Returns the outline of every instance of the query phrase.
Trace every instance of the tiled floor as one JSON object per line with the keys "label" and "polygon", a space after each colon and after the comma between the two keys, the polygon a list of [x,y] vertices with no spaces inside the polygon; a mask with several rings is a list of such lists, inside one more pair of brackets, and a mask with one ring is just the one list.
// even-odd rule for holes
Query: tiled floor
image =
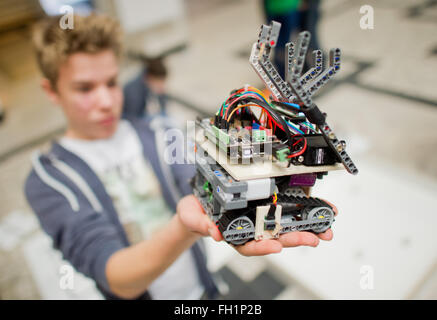
{"label": "tiled floor", "polygon": [[[251,298],[284,299],[312,299],[336,297],[334,291],[321,290],[307,276],[311,260],[322,264],[311,272],[323,274],[323,268],[333,268],[334,287],[347,289],[351,283],[341,280],[341,272],[353,263],[366,264],[367,249],[372,250],[372,263],[375,267],[375,286],[389,286],[390,282],[378,281],[378,267],[391,266],[385,253],[391,252],[393,261],[400,261],[399,241],[409,250],[418,244],[414,242],[429,226],[420,226],[435,220],[423,219],[436,212],[435,203],[437,172],[437,111],[436,72],[437,62],[435,33],[437,12],[436,2],[423,0],[402,1],[392,0],[330,0],[322,2],[323,14],[319,28],[323,49],[338,46],[343,50],[344,62],[340,76],[322,91],[316,101],[320,108],[328,113],[328,120],[339,136],[348,142],[349,152],[363,173],[362,177],[343,176],[337,179],[331,175],[316,191],[337,201],[344,217],[339,216],[334,227],[335,240],[314,251],[289,249],[286,253],[269,257],[255,258],[241,257],[224,244],[210,243],[210,268],[230,281],[228,298],[238,297],[242,289]],[[200,0],[190,0],[194,9],[188,12],[189,43],[187,49],[170,57],[168,63],[170,69],[169,92],[208,113],[213,113],[229,91],[246,83],[260,87],[261,82],[248,64],[250,46],[256,39],[263,18],[257,1],[248,0],[219,2],[213,0],[207,5],[195,5]],[[0,93],[9,107],[7,121],[0,126],[0,227],[15,212],[25,212],[18,215],[19,225],[33,219],[22,195],[22,184],[30,167],[29,158],[33,150],[47,145],[48,138],[57,134],[64,124],[60,111],[49,104],[39,89],[34,66],[27,62],[8,75],[0,74]],[[12,246],[0,246],[0,299],[26,299],[51,297],[54,291],[43,285],[45,279],[38,261],[43,255],[35,254],[35,250],[48,253],[40,239],[36,222],[32,230],[23,231],[20,238],[3,231],[0,238]],[[387,290],[370,292],[370,297],[385,298],[437,298],[437,257],[433,237],[428,237],[430,242],[404,257],[414,261],[417,267],[406,273],[400,267],[398,277],[409,277],[404,281],[394,279],[403,295],[398,296]],[[373,5],[375,14],[375,30],[359,29],[360,5]],[[383,226],[373,227],[369,218],[379,214],[386,219],[402,217],[403,221],[391,226],[386,234]],[[182,122],[195,117],[196,113],[173,104],[171,114]],[[394,240],[380,245],[357,237],[364,233],[362,225],[369,225],[368,237]],[[346,243],[357,258],[348,261],[339,251]],[[317,261],[317,255],[345,262],[338,265]],[[13,61],[16,57],[0,54],[0,61]],[[350,199],[331,191],[341,189],[350,194]],[[379,208],[370,206],[379,195],[382,199]],[[409,219],[420,219],[412,224],[418,229],[408,230]],[[372,186],[373,181],[389,180],[386,185]],[[84,289],[83,285],[83,297],[95,297]],[[359,201],[364,204],[360,210],[353,209]],[[359,283],[360,272],[350,278]],[[303,262],[297,265],[292,262],[293,256]],[[367,207],[373,210],[371,215],[364,214]],[[266,291],[256,290],[260,286],[270,289]],[[408,188],[417,188],[408,196]],[[131,75],[134,67],[124,71]],[[15,48],[26,45],[18,42]],[[366,218],[364,224],[357,217]],[[408,240],[403,232],[410,232]],[[55,274],[52,281],[59,281]]]}

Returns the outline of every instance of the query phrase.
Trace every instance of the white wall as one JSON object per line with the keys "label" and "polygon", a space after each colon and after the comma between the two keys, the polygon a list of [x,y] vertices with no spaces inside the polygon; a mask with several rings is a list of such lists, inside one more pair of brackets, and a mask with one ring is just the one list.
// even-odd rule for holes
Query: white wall
{"label": "white wall", "polygon": [[114,0],[115,9],[116,9],[118,17],[126,33],[139,32],[163,23],[169,22],[184,18],[184,9],[182,0],[128,0],[130,1],[122,0]]}

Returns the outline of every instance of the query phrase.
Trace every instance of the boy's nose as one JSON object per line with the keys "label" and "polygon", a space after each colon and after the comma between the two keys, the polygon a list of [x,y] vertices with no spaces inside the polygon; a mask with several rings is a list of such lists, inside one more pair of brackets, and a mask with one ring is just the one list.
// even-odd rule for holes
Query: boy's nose
{"label": "boy's nose", "polygon": [[97,97],[98,101],[98,106],[101,108],[111,108],[113,104],[113,98],[109,89],[103,86],[98,89]]}

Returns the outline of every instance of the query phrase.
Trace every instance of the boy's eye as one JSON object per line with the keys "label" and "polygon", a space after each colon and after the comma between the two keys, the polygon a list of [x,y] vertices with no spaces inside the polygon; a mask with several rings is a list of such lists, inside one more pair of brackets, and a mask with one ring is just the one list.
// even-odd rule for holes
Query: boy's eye
{"label": "boy's eye", "polygon": [[107,83],[108,87],[114,87],[118,85],[116,84],[118,84],[116,79],[113,79],[111,80]]}
{"label": "boy's eye", "polygon": [[83,93],[90,92],[92,90],[92,86],[79,86],[81,87],[77,87],[77,90]]}

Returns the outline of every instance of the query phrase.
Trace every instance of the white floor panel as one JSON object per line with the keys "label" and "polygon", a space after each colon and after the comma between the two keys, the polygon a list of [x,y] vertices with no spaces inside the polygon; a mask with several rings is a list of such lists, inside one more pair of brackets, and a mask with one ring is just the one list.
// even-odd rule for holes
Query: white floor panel
{"label": "white floor panel", "polygon": [[45,234],[41,232],[35,235],[23,244],[23,251],[26,261],[30,268],[33,278],[37,285],[40,295],[43,300],[100,300],[104,298],[97,289],[94,281],[75,271],[71,265],[67,261],[63,260],[60,252],[52,248],[51,239]]}
{"label": "white floor panel", "polygon": [[340,172],[332,172],[322,181],[318,180],[313,191],[314,196],[324,198],[338,206],[339,213],[333,226],[334,238],[331,242],[323,242],[316,248],[303,247],[284,250],[279,254],[268,256],[269,260],[311,291],[324,299],[402,299],[412,297],[418,285],[430,271],[437,259],[435,232],[437,224],[437,184],[428,179],[384,163],[354,159],[360,171],[358,175],[354,176]]}

